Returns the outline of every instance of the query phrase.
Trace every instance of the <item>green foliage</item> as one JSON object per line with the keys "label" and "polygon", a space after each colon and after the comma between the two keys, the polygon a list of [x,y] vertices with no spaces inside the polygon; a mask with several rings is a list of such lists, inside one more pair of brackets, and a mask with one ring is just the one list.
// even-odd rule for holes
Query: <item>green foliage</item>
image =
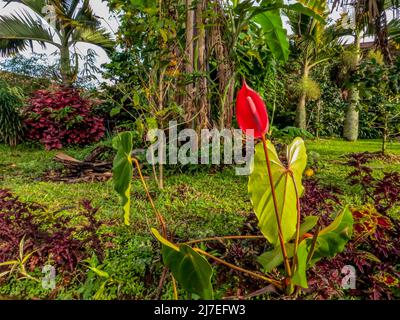
{"label": "green foliage", "polygon": [[[316,262],[325,257],[332,258],[338,253],[343,251],[347,242],[351,239],[353,231],[353,217],[351,212],[347,206],[335,219],[329,226],[321,230],[318,234],[314,253],[310,261],[311,265],[314,265]],[[307,241],[308,242],[312,241],[309,238]]]}
{"label": "green foliage", "polygon": [[114,159],[113,168],[113,174],[114,188],[116,192],[120,195],[123,209],[124,213],[124,223],[129,226],[130,222],[130,196],[132,176],[133,175],[132,170],[133,171],[131,154],[132,150],[132,144],[133,136],[131,132],[123,132],[115,137],[113,141],[113,147],[118,151]]}
{"label": "green foliage", "polygon": [[309,77],[302,77],[299,82],[295,85],[294,90],[295,94],[298,96],[302,95],[300,94],[305,94],[307,99],[311,101],[317,100],[321,95],[321,92],[320,87],[317,82]]}
{"label": "green foliage", "polygon": [[[281,162],[273,144],[268,142],[268,152],[271,163],[272,178],[275,188],[278,210],[282,226],[282,232],[283,240],[286,242],[292,238],[296,230],[297,213],[296,194],[299,198],[303,192],[303,187],[301,182],[303,172],[306,166],[307,158],[304,142],[301,138],[296,138],[287,148],[286,154],[288,165],[286,166]],[[252,172],[249,178],[248,189],[255,212],[259,220],[259,226],[263,234],[269,242],[275,245],[279,243],[277,224],[270,184],[265,156],[262,144],[257,144],[255,150],[254,162],[252,166]]]}
{"label": "green foliage", "polygon": [[211,283],[212,269],[207,260],[190,247],[184,244],[180,244],[179,247],[161,236],[157,230],[153,228],[152,231],[154,235],[162,244],[162,252],[164,264],[169,267],[174,277],[178,282],[187,292],[196,294],[203,299],[213,299],[213,291]]}
{"label": "green foliage", "polygon": [[16,87],[11,88],[4,83],[0,81],[0,141],[10,145],[10,146],[14,146],[21,140],[23,133],[23,126],[20,114],[20,109],[23,104],[23,94],[21,89]]}
{"label": "green foliage", "polygon": [[306,272],[307,268],[314,265],[318,261],[323,258],[331,258],[343,251],[346,244],[351,238],[353,230],[353,217],[351,211],[346,207],[341,214],[340,213],[330,225],[319,232],[316,241],[315,247],[313,247],[313,239],[305,239],[300,243],[297,255],[298,267],[293,277],[293,283],[298,285],[304,288],[308,287],[307,283]]}
{"label": "green foliage", "polygon": [[[291,268],[287,261],[285,265],[285,269],[293,284],[307,288],[306,269],[317,261],[324,257],[332,257],[343,250],[345,245],[351,239],[353,224],[352,213],[346,208],[330,225],[314,235],[312,239],[302,236],[317,224],[318,217],[311,216],[304,220],[303,224],[299,225],[300,204],[299,199],[303,192],[303,188],[301,180],[303,172],[306,166],[307,158],[304,142],[300,138],[296,138],[287,148],[286,154],[287,166],[282,163],[273,145],[269,142],[267,146],[271,170],[268,174],[266,159],[262,144],[257,145],[253,166],[253,171],[249,179],[248,187],[254,209],[259,221],[259,226],[263,234],[274,246],[273,250],[264,253],[257,259],[263,266],[265,271],[269,272],[287,259],[295,257],[292,261],[294,274],[290,274],[287,268]],[[270,186],[270,178],[275,186],[275,196]],[[274,195],[278,206],[277,211],[274,205]],[[280,221],[276,218],[276,214],[280,216]],[[282,239],[278,236],[281,231]],[[282,246],[286,248],[285,253]]]}
{"label": "green foliage", "polygon": [[259,23],[263,30],[263,35],[267,44],[273,55],[275,59],[286,62],[288,58],[289,54],[289,43],[286,32],[282,25],[282,22],[279,10],[275,10],[273,11],[268,11],[255,16],[254,18],[255,22]]}
{"label": "green foliage", "polygon": [[[148,231],[146,220],[152,213],[151,208],[142,194],[140,182],[133,180],[134,190],[132,194],[131,208],[141,212],[129,228],[121,224],[120,206],[117,198],[113,196],[113,181],[71,184],[43,181],[39,178],[46,174],[47,170],[61,169],[61,166],[53,161],[56,151],[45,151],[22,143],[14,149],[4,145],[0,145],[0,186],[14,190],[21,200],[41,203],[48,207],[47,216],[84,198],[92,199],[94,207],[100,206],[98,213],[100,219],[105,222],[104,229],[99,230],[108,248],[103,262],[99,262],[95,265],[122,283],[106,284],[103,294],[106,299],[153,299],[163,267],[159,255],[159,245]],[[170,177],[164,190],[153,194],[156,205],[165,216],[176,237],[183,240],[221,235],[240,235],[248,213],[252,211],[246,188],[248,177],[236,176],[234,170],[228,169],[217,173],[176,174]],[[336,139],[306,140],[307,152],[318,152],[320,161],[325,168],[316,172],[316,176],[323,185],[338,187],[343,193],[338,196],[343,203],[363,204],[360,189],[348,185],[343,181],[352,169],[343,164],[343,154],[354,152],[379,151],[380,145],[379,140],[360,140],[352,143]],[[80,264],[77,278],[73,278],[68,283],[58,274],[56,279],[57,289],[50,297],[51,291],[43,289],[40,283],[27,279],[22,281],[12,278],[0,284],[0,297],[5,298],[12,297],[21,299],[34,298],[51,299],[91,299],[105,280]],[[238,277],[236,273],[224,273],[227,277],[222,283],[214,284],[215,298],[224,298],[228,289],[237,288]],[[373,160],[370,165],[374,170],[374,176],[380,177],[383,172],[400,170],[398,164],[380,160]],[[64,152],[78,159],[83,159],[93,147],[84,148],[66,148]],[[78,208],[74,207],[67,211],[61,211],[58,215],[70,217],[75,224],[80,222],[76,219]],[[162,299],[173,299],[171,282],[166,282]],[[400,144],[394,142],[388,144],[388,152],[400,155]],[[31,275],[39,279],[43,276],[40,270],[35,270]],[[150,180],[150,190],[156,188],[155,183]],[[212,266],[219,272],[223,272],[227,269]],[[398,212],[393,212],[392,218],[398,217]]]}
{"label": "green foliage", "polygon": [[400,133],[400,123],[399,119],[400,115],[400,57],[391,65],[383,63],[381,57],[378,53],[374,52],[370,57],[362,62],[358,71],[353,77],[353,81],[357,84],[359,90],[364,111],[368,112],[371,116],[369,126],[380,131],[383,141],[382,152],[385,152],[387,139],[393,136],[398,136]]}
{"label": "green foliage", "polygon": [[[280,246],[275,246],[273,250],[265,252],[258,257],[257,261],[262,265],[265,272],[270,272],[277,267],[283,263],[283,257]],[[306,216],[304,220],[300,227],[300,238],[306,233],[316,226],[318,221],[318,217],[314,216]],[[285,245],[287,252],[288,258],[293,258],[294,244],[292,243],[287,243]]]}

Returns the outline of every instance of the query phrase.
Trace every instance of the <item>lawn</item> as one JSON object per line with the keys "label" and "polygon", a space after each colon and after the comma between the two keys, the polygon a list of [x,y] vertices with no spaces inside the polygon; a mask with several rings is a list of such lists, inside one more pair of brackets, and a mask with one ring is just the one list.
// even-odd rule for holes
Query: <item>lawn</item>
{"label": "lawn", "polygon": [[[46,214],[55,218],[61,215],[71,217],[71,223],[80,224],[80,217],[76,214],[81,210],[80,202],[85,199],[90,200],[95,207],[99,207],[98,218],[105,224],[97,231],[107,239],[106,261],[100,267],[111,275],[115,282],[106,283],[102,298],[152,298],[163,266],[155,266],[155,261],[159,261],[158,246],[149,232],[147,227],[155,225],[154,215],[139,181],[134,181],[132,191],[132,225],[128,227],[123,225],[118,196],[114,191],[112,181],[70,184],[41,181],[47,171],[60,167],[52,159],[57,151],[46,151],[20,145],[15,150],[0,145],[0,189],[9,189],[23,201],[40,203],[46,207]],[[157,207],[164,216],[169,227],[177,239],[184,240],[220,235],[238,234],[252,209],[247,193],[247,177],[237,176],[231,167],[221,171],[210,174],[203,172],[188,174],[175,174],[167,177],[165,190],[159,191],[149,177],[148,182]],[[317,141],[308,141],[306,145],[309,152],[319,153],[319,164],[314,176],[323,184],[339,187],[343,192],[340,196],[344,202],[352,205],[363,203],[357,188],[346,184],[346,176],[352,169],[346,165],[345,154],[352,152],[380,151],[380,141],[370,140],[354,142],[321,139]],[[79,277],[60,287],[54,297],[59,299],[68,298],[91,298],[104,281],[90,272],[88,277]],[[0,286],[0,295],[29,298],[35,297],[44,298],[49,294],[30,280],[14,280]],[[400,171],[399,162],[372,161],[370,165],[378,176],[385,171]],[[83,158],[89,149],[71,149],[62,151],[77,158]],[[400,155],[400,143],[389,143],[388,153]],[[172,290],[169,282],[163,294],[165,298],[171,298]],[[220,286],[215,294],[221,297],[228,288]],[[233,288],[238,279],[233,276],[228,286]],[[396,214],[398,207],[391,211]]]}

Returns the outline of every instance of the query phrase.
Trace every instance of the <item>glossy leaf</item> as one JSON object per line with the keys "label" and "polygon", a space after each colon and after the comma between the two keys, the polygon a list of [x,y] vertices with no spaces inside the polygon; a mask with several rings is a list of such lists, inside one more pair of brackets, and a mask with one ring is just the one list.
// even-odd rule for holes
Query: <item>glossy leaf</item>
{"label": "glossy leaf", "polygon": [[129,226],[130,222],[130,194],[133,171],[131,154],[133,146],[133,136],[132,132],[124,132],[121,133],[113,139],[113,146],[117,151],[113,164],[113,176],[114,188],[116,192],[120,195],[121,201],[123,207],[124,215],[124,223]]}
{"label": "glossy leaf", "polygon": [[174,277],[178,282],[187,292],[196,294],[203,299],[213,299],[213,290],[211,282],[212,268],[206,259],[190,247],[184,244],[176,245],[172,243],[160,235],[160,234],[156,229],[152,228],[152,231],[155,236],[162,244],[162,252],[164,264],[170,269]]}
{"label": "glossy leaf", "polygon": [[293,283],[307,289],[306,269],[311,266],[313,266],[316,262],[325,257],[330,258],[334,257],[336,254],[343,251],[346,244],[351,238],[353,226],[353,216],[349,209],[346,207],[341,214],[337,216],[335,220],[327,227],[320,231],[316,243],[314,252],[308,265],[307,264],[307,260],[308,254],[311,249],[312,239],[306,239],[300,243],[297,253],[298,266],[292,278]]}
{"label": "glossy leaf", "polygon": [[250,129],[254,130],[254,137],[259,138],[265,135],[268,130],[269,125],[269,121],[267,112],[266,107],[262,99],[257,92],[256,92],[247,85],[244,80],[242,88],[239,91],[237,96],[236,105],[236,117],[240,128],[245,132]]}
{"label": "glossy leaf", "polygon": [[341,214],[337,216],[335,220],[327,227],[320,231],[317,239],[317,243],[315,251],[311,260],[311,264],[313,265],[319,260],[324,257],[334,257],[338,253],[343,251],[346,244],[351,238],[353,229],[353,216],[350,210],[346,207]]}
{"label": "glossy leaf", "polygon": [[[272,271],[273,269],[277,267],[283,263],[283,257],[282,252],[280,246],[276,246],[274,249],[269,251],[265,252],[258,257],[257,260],[263,267],[265,272],[267,273]],[[287,245],[286,243],[286,248],[288,256],[290,259],[293,255],[294,244],[289,243]]]}
{"label": "glossy leaf", "polygon": [[304,218],[304,222],[301,224],[300,229],[300,233],[299,231],[300,238],[306,233],[312,229],[317,223],[319,218],[316,216],[307,216]]}
{"label": "glossy leaf", "polygon": [[298,260],[297,268],[292,278],[292,283],[296,285],[298,285],[304,288],[308,288],[308,284],[306,275],[307,265],[307,259],[310,248],[311,241],[310,239],[306,239],[300,243],[298,248],[297,251],[297,262]]}
{"label": "glossy leaf", "polygon": [[[272,269],[277,267],[283,263],[283,257],[280,246],[276,246],[273,250],[268,251],[259,256],[257,260],[263,267],[265,272],[269,272],[273,270]],[[318,221],[318,217],[314,216],[306,216],[304,220],[300,227],[300,238],[306,233],[314,227]],[[294,244],[292,243],[288,243],[285,245],[288,256],[288,258],[292,258],[293,254]],[[294,241],[295,234],[292,239]]]}
{"label": "glossy leaf", "polygon": [[263,31],[263,35],[265,39],[267,45],[275,59],[285,62],[288,60],[289,52],[289,43],[286,31],[283,27],[280,12],[279,10],[272,10],[270,11],[266,11],[262,13],[255,16],[254,21],[260,25]]}
{"label": "glossy leaf", "polygon": [[[281,221],[283,238],[285,242],[289,241],[295,233],[297,221],[296,192],[295,185],[300,197],[304,189],[301,181],[303,172],[306,166],[307,158],[304,142],[301,138],[297,138],[287,147],[287,152],[288,168],[281,162],[273,145],[270,141],[266,143],[271,164],[272,178],[274,183],[277,200],[279,214]],[[263,234],[269,242],[275,245],[279,244],[277,223],[275,214],[273,201],[267,169],[264,151],[262,144],[258,144],[255,149],[255,153],[254,160],[252,164],[252,172],[249,179],[248,188],[250,195],[254,210],[259,220],[259,226]],[[293,175],[295,183],[291,177]]]}

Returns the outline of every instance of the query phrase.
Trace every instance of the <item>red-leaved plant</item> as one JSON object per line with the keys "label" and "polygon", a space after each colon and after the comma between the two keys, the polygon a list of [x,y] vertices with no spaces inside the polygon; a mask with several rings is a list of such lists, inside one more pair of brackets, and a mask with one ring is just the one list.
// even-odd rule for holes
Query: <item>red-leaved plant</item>
{"label": "red-leaved plant", "polygon": [[102,119],[91,114],[92,102],[81,97],[78,90],[64,87],[54,91],[46,90],[39,90],[34,93],[25,110],[25,124],[27,128],[27,137],[32,140],[40,142],[45,145],[46,149],[59,149],[66,145],[83,145],[96,142],[104,136],[105,131],[105,127]]}

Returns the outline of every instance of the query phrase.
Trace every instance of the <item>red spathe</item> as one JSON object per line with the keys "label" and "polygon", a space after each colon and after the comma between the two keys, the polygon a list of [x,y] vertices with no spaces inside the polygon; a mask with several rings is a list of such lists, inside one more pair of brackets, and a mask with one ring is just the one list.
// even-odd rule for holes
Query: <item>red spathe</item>
{"label": "red spathe", "polygon": [[269,121],[266,107],[262,99],[259,94],[250,88],[244,80],[242,88],[239,91],[237,96],[236,105],[236,115],[238,124],[241,129],[245,132],[250,129],[254,130],[254,138],[260,138],[265,135],[268,130],[269,126]]}

